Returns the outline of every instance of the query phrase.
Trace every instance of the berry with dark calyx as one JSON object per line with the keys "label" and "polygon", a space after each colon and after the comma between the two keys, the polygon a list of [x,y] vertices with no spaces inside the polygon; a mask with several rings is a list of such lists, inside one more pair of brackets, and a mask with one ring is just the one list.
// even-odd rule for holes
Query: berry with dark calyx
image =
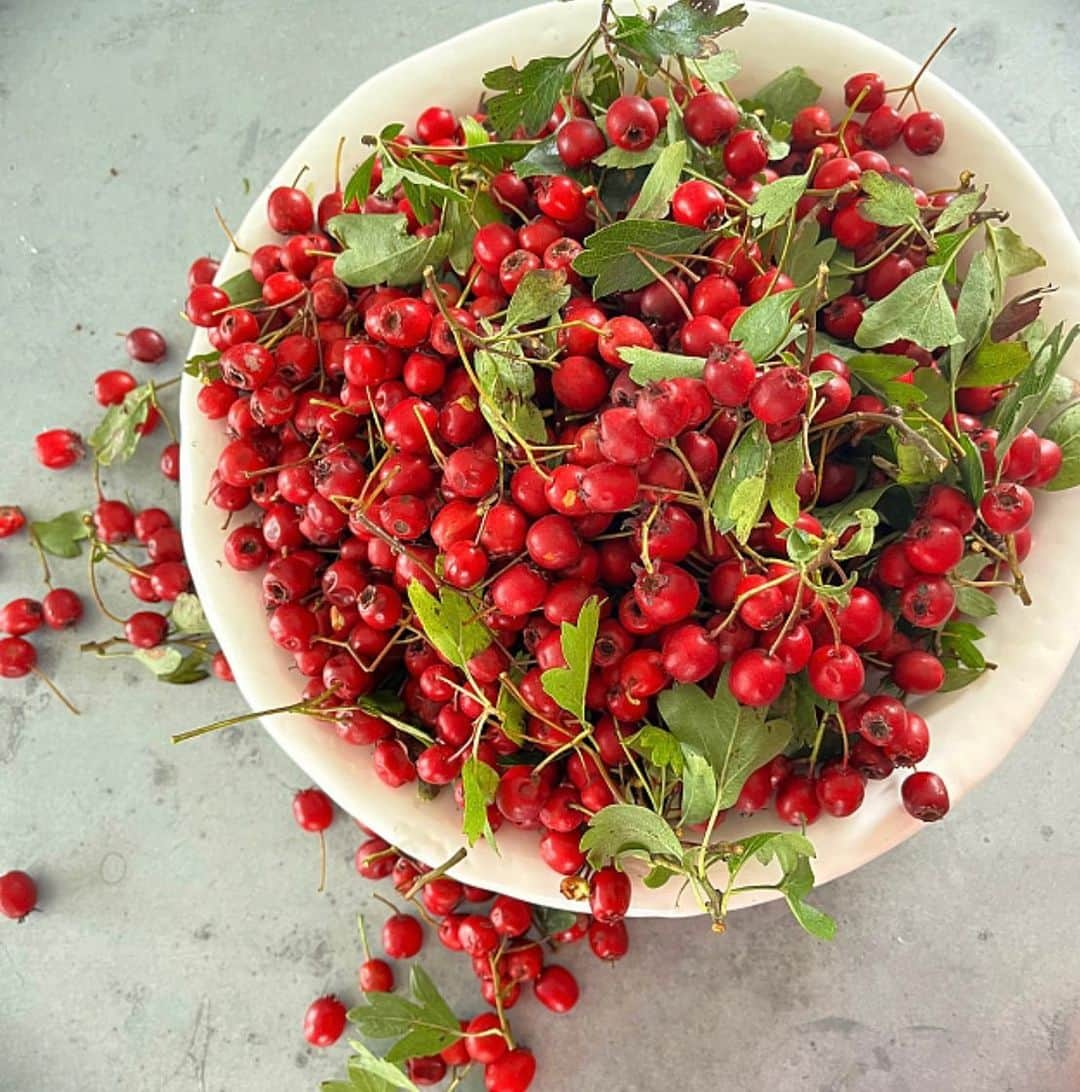
{"label": "berry with dark calyx", "polygon": [[619,147],[631,151],[641,151],[650,146],[659,132],[659,121],[651,104],[645,99],[636,95],[622,95],[615,100],[608,109],[604,120],[608,138]]}
{"label": "berry with dark calyx", "polygon": [[0,914],[20,922],[37,907],[37,886],[32,877],[22,870],[12,870],[0,876]]}
{"label": "berry with dark calyx", "polygon": [[930,742],[929,728],[925,720],[919,715],[909,710],[905,726],[881,749],[889,761],[890,766],[903,767],[914,766],[925,758],[929,750]]}
{"label": "berry with dark calyx", "polygon": [[869,742],[879,746],[887,745],[896,735],[902,732],[906,724],[907,713],[903,705],[897,700],[887,695],[879,694],[869,699],[862,707],[858,714],[857,725],[859,733]]}
{"label": "berry with dark calyx", "polygon": [[35,439],[35,454],[39,463],[47,469],[58,470],[66,469],[73,465],[83,457],[85,450],[81,436],[73,430],[58,428],[47,430],[38,434]]}
{"label": "berry with dark calyx", "polygon": [[925,822],[932,822],[940,819],[948,812],[950,804],[947,788],[943,780],[937,774],[926,771],[919,771],[909,775],[900,787],[904,808],[915,818]]}
{"label": "berry with dark calyx", "polygon": [[1007,535],[1014,534],[1026,527],[1034,511],[1034,501],[1029,491],[1023,486],[1014,482],[1004,482],[990,487],[984,495],[980,503],[979,512],[983,521],[990,530],[998,534]]}
{"label": "berry with dark calyx", "polygon": [[708,181],[701,179],[692,179],[680,184],[674,191],[671,201],[673,219],[678,223],[704,230],[711,230],[721,224],[725,210],[725,200],[720,191]]}
{"label": "berry with dark calyx", "polygon": [[956,525],[944,519],[933,517],[925,517],[915,521],[908,529],[903,540],[905,556],[910,565],[918,572],[939,575],[951,571],[962,558],[965,550],[964,537]]}
{"label": "berry with dark calyx", "polygon": [[901,594],[900,607],[902,616],[914,625],[930,629],[936,628],[946,621],[952,613],[956,604],[956,597],[954,589],[945,578],[938,576],[921,576],[917,575],[904,585]]}
{"label": "berry with dark calyx", "polygon": [[324,996],[311,1003],[305,1014],[303,1027],[305,1040],[313,1046],[322,1048],[332,1046],[341,1036],[345,1030],[347,1019],[345,1006],[335,996]]}
{"label": "berry with dark calyx", "polygon": [[125,351],[132,360],[148,364],[154,364],[162,360],[168,349],[164,338],[157,330],[147,327],[136,327],[128,332],[125,338]]}

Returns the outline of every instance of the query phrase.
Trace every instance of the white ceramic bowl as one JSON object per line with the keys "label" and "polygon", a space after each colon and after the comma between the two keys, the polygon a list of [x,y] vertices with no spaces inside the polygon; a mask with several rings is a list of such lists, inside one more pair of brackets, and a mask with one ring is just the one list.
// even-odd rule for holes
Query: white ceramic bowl
{"label": "white ceramic bowl", "polygon": [[[945,777],[954,803],[998,765],[1032,722],[1065,668],[1077,642],[1080,588],[1074,572],[1080,525],[1080,490],[1040,497],[1028,582],[1035,604],[1025,610],[1014,596],[1001,596],[999,615],[986,623],[988,657],[1003,666],[963,692],[928,699],[919,707],[932,724],[934,745],[925,765]],[[304,165],[316,193],[331,189],[335,145],[347,135],[346,168],[362,156],[358,138],[392,121],[413,119],[429,103],[442,103],[463,114],[476,106],[481,73],[514,59],[570,52],[596,23],[598,0],[542,3],[493,21],[409,58],[370,78],[325,118],[282,165],[235,233],[248,250],[276,239],[265,222],[265,199],[271,187],[290,183]],[[222,562],[222,513],[204,503],[206,485],[224,440],[220,424],[203,420],[196,407],[197,382],[185,377],[182,393],[182,518],[188,561],[207,614],[233,669],[242,694],[253,709],[275,708],[296,701],[304,683],[267,635],[258,575],[235,573]],[[942,152],[917,164],[925,188],[953,184],[962,168],[991,183],[993,204],[1012,210],[1011,225],[1047,257],[1048,269],[1015,283],[1017,289],[1052,280],[1062,287],[1044,307],[1047,319],[1080,318],[1080,244],[1050,191],[1020,154],[978,109],[930,73],[919,84],[922,103],[945,116],[948,136]],[[450,857],[462,845],[458,815],[449,792],[423,803],[411,789],[391,790],[373,775],[369,749],[348,746],[319,721],[281,715],[264,718],[265,727],[291,758],[347,811],[408,853],[433,865]],[[771,5],[751,2],[749,21],[723,41],[738,50],[744,69],[734,83],[737,93],[748,93],[790,65],[801,64],[827,89],[822,102],[842,114],[838,88],[850,72],[874,68],[893,86],[909,79],[918,66],[893,50],[846,27]],[[851,819],[818,821],[811,833],[819,854],[815,868],[819,883],[841,876],[891,848],[921,828],[899,805],[898,778],[869,785],[865,805]],[[452,873],[461,880],[551,906],[580,909],[558,895],[558,877],[539,860],[535,834],[504,827],[498,834],[501,856],[480,843]],[[700,912],[690,895],[676,905],[676,883],[652,892],[638,883],[632,909],[639,915],[682,916]],[[220,280],[247,267],[244,257],[230,248],[221,265]],[[764,821],[728,821],[723,834],[763,828]],[[191,353],[209,351],[206,335],[198,331]]]}

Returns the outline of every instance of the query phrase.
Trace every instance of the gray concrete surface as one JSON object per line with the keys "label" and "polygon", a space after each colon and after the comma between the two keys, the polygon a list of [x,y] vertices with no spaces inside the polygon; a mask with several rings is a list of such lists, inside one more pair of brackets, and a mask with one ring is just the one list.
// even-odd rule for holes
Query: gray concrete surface
{"label": "gray concrete surface", "polygon": [[[306,1002],[327,988],[354,996],[354,916],[370,891],[351,871],[357,831],[343,820],[330,831],[330,890],[316,896],[317,847],[292,824],[288,798],[303,778],[253,727],[173,750],[167,732],[237,710],[237,697],[213,681],[182,692],[153,683],[135,665],[81,659],[71,638],[42,640],[43,662],[87,712],[76,721],[35,682],[4,682],[0,691],[0,870],[22,865],[41,878],[43,912],[20,927],[0,921],[0,1089],[4,1092],[311,1092],[338,1069],[341,1053],[308,1051],[298,1028]],[[571,1018],[523,1004],[515,1016],[543,1059],[539,1092],[739,1089],[883,1092],[1063,1092],[1080,1088],[1080,951],[1076,939],[1080,677],[1073,666],[1049,706],[1003,768],[944,823],[821,893],[820,902],[840,920],[840,937],[831,947],[804,939],[775,905],[739,915],[723,940],[692,924],[636,923],[633,957],[612,970],[577,950],[566,957],[584,980],[584,1000]],[[5,426],[0,433],[0,495],[45,516],[82,499],[86,477],[30,471],[29,441],[38,428],[93,419],[86,395],[96,371],[124,364],[114,331],[147,321],[186,341],[177,313],[188,259],[221,246],[209,209],[216,202],[236,221],[263,180],[328,108],[375,68],[519,3],[402,0],[396,4],[219,0],[8,0],[0,5],[0,266]],[[954,21],[962,32],[936,69],[987,111],[1041,170],[1075,221],[1080,210],[1075,112],[1080,96],[1080,10],[1069,0],[963,4],[950,0],[836,0],[827,12],[918,56]],[[0,543],[0,597],[35,588],[36,571],[24,546]],[[464,1011],[474,1003],[459,962],[432,947],[426,963]],[[119,477],[145,505],[165,495],[151,473]]]}

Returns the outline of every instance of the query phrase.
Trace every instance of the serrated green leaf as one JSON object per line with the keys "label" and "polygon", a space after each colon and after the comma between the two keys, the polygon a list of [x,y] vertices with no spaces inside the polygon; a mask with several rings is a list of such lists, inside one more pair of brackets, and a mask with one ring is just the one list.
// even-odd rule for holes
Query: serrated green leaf
{"label": "serrated green leaf", "polygon": [[543,689],[561,708],[575,716],[582,725],[586,725],[585,697],[594,647],[599,623],[599,600],[595,597],[591,597],[581,606],[576,623],[562,621],[560,628],[560,643],[566,666],[551,668],[541,674],[541,684]]}
{"label": "serrated green leaf", "polygon": [[681,742],[689,745],[705,756],[716,775],[718,806],[724,808],[734,804],[749,774],[784,750],[790,739],[790,726],[778,721],[766,722],[764,711],[740,705],[731,693],[728,684],[730,669],[726,667],[712,698],[697,684],[678,684],[660,693],[657,700],[661,715],[671,731]]}
{"label": "serrated green leaf", "polygon": [[532,270],[526,273],[515,290],[509,304],[504,329],[512,329],[548,318],[557,313],[569,300],[571,292],[564,270]]}
{"label": "serrated green leaf", "polygon": [[1057,443],[1062,451],[1062,465],[1056,476],[1042,488],[1052,491],[1060,491],[1080,484],[1080,404],[1074,404],[1061,413],[1045,430],[1045,437]]}
{"label": "serrated green leaf", "polygon": [[198,379],[204,384],[208,384],[222,377],[222,372],[219,362],[222,353],[216,349],[208,353],[195,355],[185,360],[184,373]]}
{"label": "serrated green leaf", "polygon": [[640,385],[678,377],[701,378],[706,362],[706,358],[659,351],[632,346],[619,349],[619,357],[630,365],[630,378]]}
{"label": "serrated green leaf", "polygon": [[520,158],[513,165],[514,172],[521,178],[567,174],[572,176],[574,172],[568,171],[557,149],[556,137],[552,135],[535,144]]}
{"label": "serrated green leaf", "polygon": [[795,208],[807,188],[809,175],[793,175],[777,179],[763,186],[754,198],[748,213],[751,219],[760,219],[760,231],[767,232],[785,221]]}
{"label": "serrated green leaf", "polygon": [[961,484],[973,504],[978,505],[985,491],[985,473],[980,451],[966,433],[960,433],[957,439],[963,449],[964,453],[959,462],[959,469]]}
{"label": "serrated green leaf", "polygon": [[658,769],[671,769],[676,776],[681,776],[683,765],[683,752],[676,737],[664,729],[651,725],[646,725],[625,741],[627,746],[640,755]]}
{"label": "serrated green leaf", "polygon": [[499,782],[498,772],[484,762],[471,756],[463,764],[461,774],[464,802],[462,830],[470,847],[483,837],[494,843],[494,836],[487,813],[487,807],[494,801]]}
{"label": "serrated green leaf", "polygon": [[627,150],[616,145],[612,145],[593,161],[596,166],[621,170],[633,170],[645,166],[650,166],[656,162],[664,150],[664,145],[658,141],[654,141],[648,148],[641,150]]}
{"label": "serrated green leaf", "polygon": [[607,53],[600,53],[591,61],[586,77],[579,90],[593,106],[605,109],[621,95],[623,82],[621,69]]}
{"label": "serrated green leaf", "polygon": [[745,8],[740,4],[716,14],[711,13],[708,5],[685,0],[677,0],[652,20],[639,15],[615,15],[612,39],[616,49],[636,60],[646,72],[654,72],[664,56],[700,57],[713,50],[712,38],[742,24],[748,16]]}
{"label": "serrated green leaf", "polygon": [[170,619],[177,630],[187,633],[202,633],[209,632],[209,625],[199,599],[197,595],[185,592],[180,594],[174,602],[169,614]]}
{"label": "serrated green leaf", "polygon": [[141,437],[140,428],[146,421],[154,401],[154,388],[149,383],[130,390],[121,403],[109,407],[99,424],[88,438],[98,464],[105,466],[127,461],[135,452]]}
{"label": "serrated green leaf", "polygon": [[736,444],[726,455],[715,480],[710,508],[715,525],[720,533],[726,533],[734,529],[736,521],[732,508],[733,499],[736,489],[742,481],[753,478],[760,478],[764,483],[771,454],[771,445],[760,422],[757,422],[745,431]]}
{"label": "serrated green leaf", "polygon": [[595,278],[593,289],[594,299],[621,291],[632,291],[645,286],[672,267],[665,255],[684,256],[693,254],[705,239],[705,234],[694,228],[668,221],[652,220],[622,220],[601,229],[586,238],[585,248],[574,261],[573,268],[584,277]]}
{"label": "serrated green leaf", "polygon": [[426,265],[438,266],[447,258],[451,244],[450,236],[444,232],[428,238],[409,235],[407,229],[408,222],[404,214],[340,214],[329,221],[328,230],[346,248],[334,260],[335,275],[354,288],[382,284],[405,285],[419,283]]}
{"label": "serrated green leaf", "polygon": [[538,408],[531,400],[536,387],[532,364],[525,358],[518,340],[508,340],[475,352],[474,369],[479,387],[481,412],[496,435],[506,443],[528,442],[543,443],[547,438],[545,422]]}
{"label": "serrated green leaf", "polygon": [[592,816],[580,842],[590,864],[595,868],[630,857],[647,860],[657,857],[678,861],[682,858],[682,847],[674,831],[665,819],[647,808],[625,804],[613,804],[605,807]]}
{"label": "serrated green leaf", "polygon": [[638,198],[629,211],[628,218],[638,220],[660,220],[668,213],[672,196],[679,182],[686,160],[687,146],[684,141],[676,141],[665,148],[650,169],[642,184]]}
{"label": "serrated green leaf", "polygon": [[419,1092],[416,1085],[394,1064],[375,1055],[362,1043],[351,1041],[350,1045],[354,1052],[347,1064],[352,1085],[355,1092]]}
{"label": "serrated green leaf", "polygon": [[496,708],[500,718],[501,730],[506,737],[519,745],[523,742],[524,736],[526,714],[524,708],[507,685],[502,682],[496,704]]}
{"label": "serrated green leaf", "polygon": [[838,560],[845,560],[866,555],[873,547],[876,528],[879,522],[879,515],[874,509],[864,508],[856,511],[854,515],[858,530],[845,545],[832,551],[832,556]]}
{"label": "serrated green leaf", "polygon": [[785,895],[786,902],[791,912],[799,924],[807,933],[820,939],[831,940],[835,938],[837,926],[835,919],[822,911],[793,895]]}
{"label": "serrated green leaf", "polygon": [[428,640],[453,665],[463,669],[473,656],[489,646],[492,640],[491,634],[479,619],[480,611],[469,597],[448,587],[441,588],[439,599],[435,598],[420,581],[413,580],[408,587],[408,597],[413,610]]}
{"label": "serrated green leaf", "polygon": [[921,227],[919,208],[916,203],[913,189],[897,176],[886,176],[872,170],[863,172],[859,180],[860,187],[867,196],[859,208],[860,216],[864,219],[883,226],[893,227],[911,224]]}
{"label": "serrated green leaf", "polygon": [[792,324],[791,311],[792,305],[801,292],[798,287],[766,296],[751,305],[737,318],[730,332],[731,340],[741,343],[742,347],[757,364],[772,358],[789,337]]}
{"label": "serrated green leaf", "polygon": [[180,648],[172,645],[161,645],[148,649],[137,649],[132,654],[132,658],[146,667],[157,677],[167,676],[179,668],[183,661],[184,657]]}
{"label": "serrated green leaf", "polygon": [[70,510],[46,521],[35,521],[30,523],[30,532],[42,549],[53,556],[61,558],[73,558],[81,555],[80,543],[89,538],[89,528],[87,524],[90,514],[88,510]]}
{"label": "serrated green leaf", "polygon": [[453,269],[461,276],[466,276],[473,262],[472,243],[478,228],[490,223],[501,221],[502,215],[497,205],[486,191],[476,190],[469,206],[456,202],[448,203],[442,212],[441,229],[450,239],[448,259]]}
{"label": "serrated green leaf", "polygon": [[530,135],[543,127],[553,110],[566,78],[570,58],[549,56],[530,60],[522,70],[507,65],[483,74],[483,83],[486,88],[500,92],[487,100],[485,107],[490,122],[500,135],[509,136],[520,126]]}
{"label": "serrated green leaf", "polygon": [[717,50],[714,55],[691,60],[689,64],[690,69],[704,82],[709,89],[714,91],[723,90],[721,85],[737,76],[741,68],[736,51],[728,49]]}
{"label": "serrated green leaf", "polygon": [[762,516],[766,503],[766,488],[767,478],[763,476],[756,476],[737,482],[730,499],[729,517],[734,521],[734,534],[740,543],[745,544]]}
{"label": "serrated green leaf", "polygon": [[342,207],[348,207],[355,199],[361,206],[370,194],[372,177],[378,156],[377,152],[373,152],[359,164],[347,182],[342,195]]}
{"label": "serrated green leaf", "polygon": [[985,251],[980,251],[973,257],[958,297],[956,315],[958,334],[969,349],[981,344],[989,329],[993,312],[993,276]]}
{"label": "serrated green leaf", "polygon": [[950,345],[959,338],[956,318],[944,286],[945,267],[937,268],[928,267],[918,271],[906,279],[888,295],[872,304],[864,313],[855,337],[856,344],[863,349],[887,344],[898,339],[908,339],[928,350]]}

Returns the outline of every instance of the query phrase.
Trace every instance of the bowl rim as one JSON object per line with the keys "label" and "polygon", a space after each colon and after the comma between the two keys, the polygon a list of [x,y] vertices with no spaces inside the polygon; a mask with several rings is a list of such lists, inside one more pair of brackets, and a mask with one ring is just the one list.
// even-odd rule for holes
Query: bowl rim
{"label": "bowl rim", "polygon": [[[261,700],[269,637],[253,643],[234,619],[232,588],[242,575],[229,572],[223,582],[220,552],[224,531],[214,536],[207,520],[203,486],[216,424],[202,419],[194,403],[199,381],[185,374],[181,389],[181,520],[192,576],[210,623],[229,658],[241,693],[252,709],[278,706],[282,702]],[[384,796],[375,785],[357,789],[360,768],[340,746],[326,748],[326,726],[307,718],[277,715],[261,718],[269,733],[288,755],[350,814],[410,855],[435,865],[464,842],[455,823],[452,837],[430,827],[434,809],[414,799],[410,805],[394,799],[392,822],[370,799]],[[526,56],[541,55],[546,31],[596,10],[595,0],[551,0],[492,19],[397,62],[364,80],[309,132],[255,199],[235,235],[241,239],[257,230],[268,193],[277,185],[287,184],[329,133],[335,141],[362,100],[383,85],[414,78],[416,73],[491,40],[511,41],[517,32],[530,29],[537,35]],[[1068,288],[1080,284],[1080,243],[1054,195],[1013,144],[976,105],[929,71],[920,82],[921,99],[963,117],[963,127],[979,130],[992,144],[984,158],[1005,157],[996,165],[1030,193],[1054,246],[1045,249],[1053,272],[1071,267]],[[1010,708],[1017,726],[994,737],[995,746],[948,779],[954,803],[988,775],[1029,728],[1063,672],[1080,637],[1076,625],[1048,646],[1052,668],[1023,675],[1024,685],[994,700]],[[877,792],[872,824],[870,807],[846,836],[829,837],[838,856],[823,855],[817,860],[818,886],[872,861],[924,827],[897,807],[895,787],[890,795]],[[751,29],[771,20],[802,36],[824,36],[830,46],[821,66],[852,56],[866,57],[877,68],[914,72],[919,66],[898,51],[861,32],[820,17],[753,0],[747,0]],[[541,864],[548,885],[538,887],[532,862],[521,862],[529,883],[507,866],[516,853],[500,859],[481,843],[451,874],[466,882],[558,909],[580,911],[581,906],[558,895],[557,878]],[[703,911],[688,898],[680,906],[669,887],[654,891],[635,883],[634,916],[690,917]],[[230,244],[216,278],[219,283],[246,266],[242,255]],[[1069,589],[1058,609],[1048,612],[1066,618],[1070,608],[1080,609],[1080,592]],[[499,845],[517,847],[524,832],[502,828]],[[778,897],[775,893],[757,892],[733,904],[736,908]],[[190,355],[209,350],[205,331],[196,330]],[[960,694],[936,696],[935,711],[954,705]],[[992,702],[972,702],[971,710],[992,714]],[[747,832],[775,825],[758,822],[739,827]],[[813,829],[835,831],[835,819]],[[730,39],[738,50],[740,31]]]}

